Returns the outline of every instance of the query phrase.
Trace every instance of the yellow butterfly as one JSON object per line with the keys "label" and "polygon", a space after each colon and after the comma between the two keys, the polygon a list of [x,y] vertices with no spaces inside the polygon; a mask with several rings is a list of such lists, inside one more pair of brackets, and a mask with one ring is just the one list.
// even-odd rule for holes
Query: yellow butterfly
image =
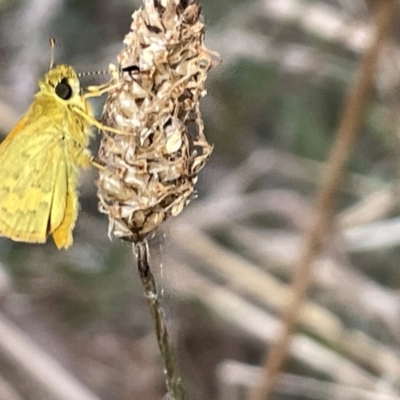
{"label": "yellow butterfly", "polygon": [[85,168],[90,165],[92,158],[87,148],[91,134],[91,125],[104,128],[95,118],[86,98],[100,95],[110,89],[106,85],[89,88],[88,93],[82,94],[78,75],[71,66],[63,64],[50,69],[39,83],[39,90],[27,112],[0,145],[0,236],[5,236],[16,241],[39,243],[44,243],[50,234],[58,248],[68,248],[73,242],[72,234],[79,208],[77,191],[79,167]]}

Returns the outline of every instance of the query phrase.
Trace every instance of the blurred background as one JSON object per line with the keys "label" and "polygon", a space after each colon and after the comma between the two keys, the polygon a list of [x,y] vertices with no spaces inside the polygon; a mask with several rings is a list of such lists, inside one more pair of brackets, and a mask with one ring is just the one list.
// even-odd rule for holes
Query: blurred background
{"label": "blurred background", "polygon": [[[343,100],[354,80],[359,60],[371,38],[373,0],[202,0],[207,46],[220,53],[224,63],[210,71],[207,83],[208,95],[202,102],[207,137],[214,146],[214,154],[199,178],[197,199],[178,217],[168,222],[151,241],[151,263],[161,289],[162,298],[183,372],[183,381],[191,400],[243,400],[258,378],[260,365],[277,330],[280,312],[288,297],[288,285],[296,264],[301,236],[310,221],[314,199],[340,117]],[[46,245],[29,245],[0,239],[0,400],[43,399],[105,400],[162,399],[165,393],[163,374],[152,323],[129,244],[107,238],[108,219],[97,211],[96,170],[83,172],[80,190],[81,209],[74,235],[74,245],[67,251],[58,251],[50,238]],[[399,156],[399,75],[400,65],[398,31],[383,51],[373,97],[364,120],[362,135],[349,160],[346,179],[339,195],[336,229],[316,263],[313,282],[298,333],[294,336],[290,360],[273,399],[397,399],[400,394],[400,257]],[[100,70],[115,62],[129,28],[132,13],[141,5],[141,1],[115,0],[0,0],[0,133],[3,139],[31,102],[40,76],[47,72],[50,61],[49,37],[56,38],[55,62],[72,64],[78,72]],[[101,77],[85,78],[84,84],[102,83]],[[95,100],[98,117],[101,113],[102,101]],[[94,153],[100,141],[96,137],[91,146]]]}

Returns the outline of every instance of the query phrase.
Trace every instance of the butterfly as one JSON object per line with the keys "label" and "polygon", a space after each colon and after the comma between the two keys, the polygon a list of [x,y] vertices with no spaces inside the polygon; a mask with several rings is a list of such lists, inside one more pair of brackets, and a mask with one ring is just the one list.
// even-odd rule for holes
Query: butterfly
{"label": "butterfly", "polygon": [[78,186],[79,168],[87,168],[92,162],[91,154],[87,148],[92,134],[91,128],[93,125],[104,129],[101,123],[96,120],[87,98],[101,95],[109,89],[107,84],[88,88],[86,94],[82,93],[79,77],[72,66],[61,64],[50,69],[39,82],[39,88],[29,109],[0,145],[0,236],[4,236],[16,241],[35,243],[44,243],[51,234],[58,249],[67,248],[74,242],[72,234],[79,210],[78,197]]}

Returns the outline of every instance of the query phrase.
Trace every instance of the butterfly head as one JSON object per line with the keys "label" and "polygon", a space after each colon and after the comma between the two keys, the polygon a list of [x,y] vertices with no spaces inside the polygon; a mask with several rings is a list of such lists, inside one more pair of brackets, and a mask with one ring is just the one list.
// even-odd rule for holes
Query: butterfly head
{"label": "butterfly head", "polygon": [[70,66],[65,64],[61,64],[49,70],[42,80],[39,83],[40,91],[42,92],[51,93],[61,101],[74,102],[81,98],[80,88],[80,84],[78,76],[74,69]]}

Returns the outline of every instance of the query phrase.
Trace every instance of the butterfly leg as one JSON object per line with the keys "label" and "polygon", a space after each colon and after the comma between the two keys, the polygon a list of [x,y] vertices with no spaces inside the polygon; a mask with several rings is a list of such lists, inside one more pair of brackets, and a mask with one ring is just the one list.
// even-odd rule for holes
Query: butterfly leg
{"label": "butterfly leg", "polygon": [[86,99],[92,97],[98,97],[111,90],[118,88],[121,84],[122,83],[118,82],[113,84],[107,83],[102,85],[94,86],[90,86],[86,89],[89,90],[82,96]]}
{"label": "butterfly leg", "polygon": [[89,151],[86,151],[82,154],[81,154],[77,160],[77,164],[81,167],[85,169],[90,166],[92,166],[100,170],[105,170],[105,166],[99,161],[94,158]]}
{"label": "butterfly leg", "polygon": [[78,114],[86,121],[91,125],[92,125],[99,129],[99,130],[103,130],[117,134],[126,135],[128,134],[120,130],[109,126],[105,125],[78,107],[74,107],[73,110]]}
{"label": "butterfly leg", "polygon": [[96,161],[94,157],[91,157],[91,165],[99,170],[103,170],[102,171],[106,169],[106,167],[102,164],[100,162]]}

